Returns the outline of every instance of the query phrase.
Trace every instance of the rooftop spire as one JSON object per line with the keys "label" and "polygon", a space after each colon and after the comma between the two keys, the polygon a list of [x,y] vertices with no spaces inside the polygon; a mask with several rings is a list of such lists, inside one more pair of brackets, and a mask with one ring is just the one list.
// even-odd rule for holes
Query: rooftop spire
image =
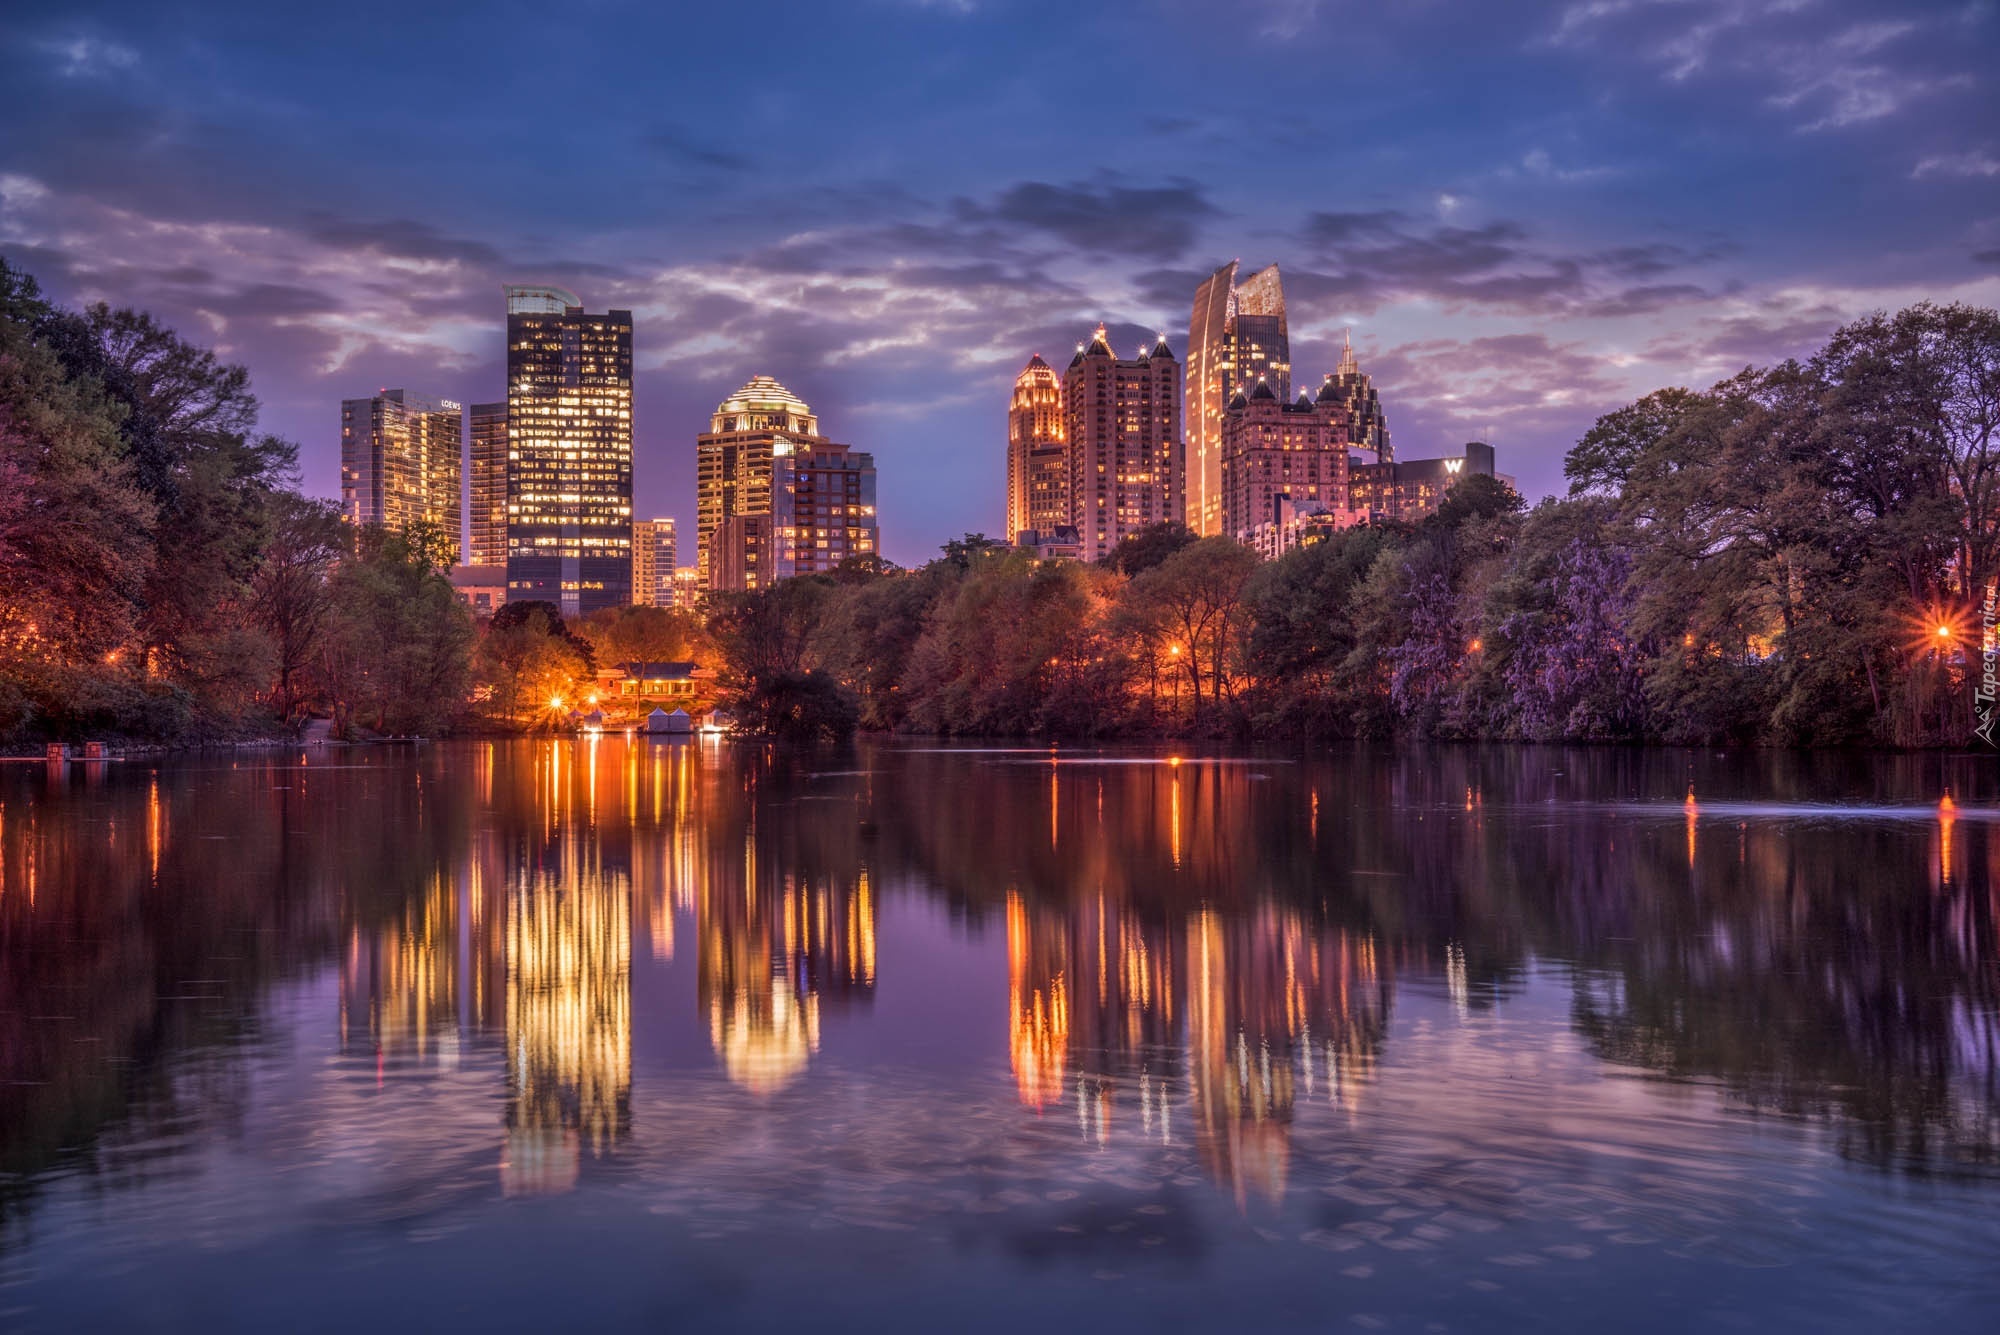
{"label": "rooftop spire", "polygon": [[1358,372],[1358,363],[1354,355],[1351,342],[1351,327],[1343,331],[1343,352],[1338,368],[1338,375],[1348,375]]}

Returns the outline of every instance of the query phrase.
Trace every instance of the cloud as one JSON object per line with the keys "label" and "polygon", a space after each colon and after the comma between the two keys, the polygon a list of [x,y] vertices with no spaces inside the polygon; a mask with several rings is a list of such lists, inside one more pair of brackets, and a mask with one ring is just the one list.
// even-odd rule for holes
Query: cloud
{"label": "cloud", "polygon": [[664,127],[646,136],[643,142],[650,149],[684,165],[727,172],[743,172],[755,167],[753,160],[744,155],[716,147],[696,136],[674,127]]}
{"label": "cloud", "polygon": [[1132,254],[1155,259],[1174,259],[1192,247],[1198,225],[1220,213],[1192,181],[1178,180],[1159,186],[1129,186],[1115,181],[1059,185],[1029,180],[1010,187],[988,204],[958,200],[955,213],[963,221],[1007,223],[1043,231],[1086,253]]}
{"label": "cloud", "polygon": [[1627,314],[1701,298],[1705,290],[1692,283],[1637,282],[1692,268],[1716,257],[1717,251],[1694,251],[1671,243],[1641,243],[1567,256],[1536,245],[1523,224],[1502,220],[1475,226],[1427,225],[1398,210],[1309,214],[1299,240],[1324,263],[1286,280],[1308,296],[1340,299],[1362,310],[1397,301],[1428,300],[1453,308],[1486,307],[1531,314]]}
{"label": "cloud", "polygon": [[1921,159],[1911,173],[1912,177],[1918,179],[1935,176],[1971,178],[1990,178],[2000,174],[2000,159],[1983,150],[1935,155]]}
{"label": "cloud", "polygon": [[[1894,116],[1919,100],[1974,86],[1975,72],[1962,66],[1964,51],[1941,27],[1961,19],[1915,19],[1889,7],[1818,0],[1591,0],[1565,7],[1545,45],[1591,51],[1613,61],[1635,57],[1670,84],[1734,81],[1764,87],[1763,104],[1792,114],[1800,132],[1842,129]],[[1870,11],[1890,8],[1891,18]]]}
{"label": "cloud", "polygon": [[98,78],[133,68],[139,61],[138,53],[129,46],[89,36],[73,36],[43,41],[36,44],[43,53],[55,61],[54,69],[64,78]]}

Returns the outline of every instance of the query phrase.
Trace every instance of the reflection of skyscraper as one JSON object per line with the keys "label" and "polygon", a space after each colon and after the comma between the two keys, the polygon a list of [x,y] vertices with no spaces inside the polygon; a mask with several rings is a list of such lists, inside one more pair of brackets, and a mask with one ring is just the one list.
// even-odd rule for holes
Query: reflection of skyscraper
{"label": "reflection of skyscraper", "polygon": [[1007,497],[1005,540],[1011,543],[1023,529],[1046,532],[1071,523],[1061,384],[1051,367],[1036,353],[1016,379],[1008,413]]}
{"label": "reflection of skyscraper", "polygon": [[421,895],[404,900],[395,919],[370,926],[351,925],[341,964],[339,994],[341,1042],[344,1048],[366,1042],[380,1055],[452,1063],[459,1053],[457,895],[442,872],[431,879]]}
{"label": "reflection of skyscraper", "polygon": [[1248,393],[1262,379],[1281,403],[1289,401],[1291,363],[1285,305],[1277,265],[1270,265],[1237,284],[1238,260],[1219,269],[1198,287],[1192,312],[1185,370],[1185,427],[1187,439],[1185,521],[1204,537],[1222,533],[1222,417],[1227,404],[1239,385]]}
{"label": "reflection of skyscraper", "polygon": [[558,603],[566,616],[630,603],[632,467],[632,320],[629,310],[588,315],[575,295],[557,287],[506,287],[508,318],[508,600],[540,599]]}
{"label": "reflection of skyscraper", "polygon": [[628,1130],[631,1069],[631,890],[626,876],[601,865],[583,834],[570,830],[538,862],[516,865],[509,879],[505,912],[506,1007],[505,1014],[509,1098],[507,1153],[502,1177],[510,1191],[562,1189],[575,1180],[580,1147],[600,1153]]}
{"label": "reflection of skyscraper", "polygon": [[875,910],[870,872],[862,866],[848,876],[817,873],[789,860],[783,874],[766,871],[752,836],[739,855],[712,855],[697,894],[698,994],[710,1022],[711,1040],[730,1080],[760,1095],[775,1092],[801,1073],[818,1047],[822,1004],[872,996],[875,979]]}
{"label": "reflection of skyscraper", "polygon": [[1084,560],[1095,560],[1109,553],[1127,535],[1153,525],[1181,519],[1180,370],[1164,338],[1130,361],[1113,356],[1102,324],[1070,362],[1063,379],[1064,432],[1068,451],[1070,522],[1078,529]]}
{"label": "reflection of skyscraper", "polygon": [[1372,1070],[1386,1024],[1388,991],[1378,973],[1373,940],[1354,941],[1342,933],[1312,933],[1297,915],[1266,905],[1247,918],[1226,918],[1206,910],[1189,919],[1187,941],[1189,1073],[1197,1142],[1213,1176],[1232,1185],[1240,1201],[1251,1187],[1274,1201],[1284,1194],[1293,1106],[1301,1092],[1352,1102],[1355,1078]]}
{"label": "reflection of skyscraper", "polygon": [[1038,1108],[1059,1101],[1063,1096],[1069,1034],[1068,950],[1060,922],[1031,916],[1018,894],[1009,894],[1006,905],[1009,984],[1010,1057],[1020,1099],[1024,1104]]}

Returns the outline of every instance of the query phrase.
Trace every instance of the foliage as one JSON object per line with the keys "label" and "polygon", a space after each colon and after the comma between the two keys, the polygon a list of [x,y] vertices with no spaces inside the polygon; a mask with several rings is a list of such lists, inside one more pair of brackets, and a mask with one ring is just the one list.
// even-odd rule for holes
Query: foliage
{"label": "foliage", "polygon": [[428,735],[439,731],[461,711],[468,693],[474,631],[470,617],[446,579],[408,537],[378,528],[367,528],[358,535],[354,556],[334,569],[330,582],[333,610],[320,652],[320,685],[332,706],[336,729],[346,734],[361,725],[384,735]]}
{"label": "foliage", "polygon": [[537,599],[506,604],[491,618],[480,641],[476,672],[503,719],[548,718],[574,705],[583,686],[594,679],[595,669],[590,645],[569,631],[556,604]]}

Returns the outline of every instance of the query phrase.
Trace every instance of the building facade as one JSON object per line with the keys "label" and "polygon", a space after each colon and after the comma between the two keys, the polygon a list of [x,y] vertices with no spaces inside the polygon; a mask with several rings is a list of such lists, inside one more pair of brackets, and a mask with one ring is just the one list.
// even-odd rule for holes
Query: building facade
{"label": "building facade", "polygon": [[1348,505],[1360,518],[1414,523],[1435,512],[1452,485],[1465,476],[1476,474],[1495,475],[1512,486],[1512,478],[1496,474],[1494,449],[1482,442],[1469,442],[1460,457],[1397,461],[1358,465],[1351,467]]}
{"label": "building facade", "polygon": [[1205,537],[1225,532],[1221,475],[1223,415],[1239,387],[1247,394],[1260,381],[1268,385],[1281,404],[1290,398],[1291,361],[1285,304],[1278,267],[1272,264],[1237,283],[1239,260],[1219,268],[1197,288],[1191,319],[1185,371],[1186,485],[1184,508],[1187,524]]}
{"label": "building facade", "polygon": [[508,450],[506,402],[470,405],[470,542],[467,555],[467,564],[504,568],[507,562],[507,502]]}
{"label": "building facade", "polygon": [[681,566],[674,570],[672,576],[673,606],[686,609],[694,609],[701,606],[707,590],[699,566]]}
{"label": "building facade", "polygon": [[434,525],[448,537],[450,565],[459,563],[461,543],[461,458],[463,450],[464,412],[459,402],[431,399],[396,389],[342,402],[342,513],[347,522],[404,531],[418,524]]}
{"label": "building facade", "polygon": [[1097,560],[1110,552],[1123,537],[1157,523],[1182,520],[1184,450],[1180,431],[1181,369],[1164,338],[1131,360],[1118,359],[1112,353],[1102,324],[1071,360],[1063,379],[1064,433],[1068,448],[1069,524],[1078,529],[1084,560]]}
{"label": "building facade", "polygon": [[658,518],[648,521],[633,521],[633,603],[666,608],[674,605],[674,573],[676,569],[678,552],[675,519]]}
{"label": "building facade", "polygon": [[1352,348],[1350,336],[1344,336],[1343,355],[1335,373],[1327,377],[1317,396],[1320,402],[1339,402],[1350,448],[1370,454],[1374,463],[1388,463],[1394,458],[1389,432],[1379,395],[1370,376],[1360,370]]}
{"label": "building facade", "polygon": [[758,375],[720,404],[712,416],[710,431],[697,437],[697,565],[712,588],[745,587],[717,580],[716,538],[725,521],[736,515],[769,515],[771,506],[774,449],[782,441],[787,447],[831,444],[819,435],[817,419],[808,405],[769,375]]}
{"label": "building facade", "polygon": [[715,590],[754,590],[794,576],[829,573],[850,557],[869,557],[879,553],[873,456],[824,440],[809,445],[781,439],[774,445],[768,514],[733,514],[718,525],[710,583]]}
{"label": "building facade", "polygon": [[1010,540],[1025,529],[1045,530],[1069,522],[1068,475],[1061,380],[1039,354],[1034,354],[1015,382],[1008,415],[1007,491],[1006,532]]}
{"label": "building facade", "polygon": [[1294,404],[1282,401],[1269,383],[1260,381],[1246,394],[1239,386],[1224,410],[1221,432],[1221,503],[1224,534],[1248,543],[1253,529],[1281,518],[1281,504],[1291,512],[1332,511],[1346,505],[1349,467],[1345,420],[1337,400],[1312,401],[1302,393]]}
{"label": "building facade", "polygon": [[631,602],[632,540],[632,320],[629,310],[587,314],[576,296],[560,288],[509,286],[506,290],[508,315],[507,472],[507,579],[509,601],[539,599],[557,603],[566,617]]}

